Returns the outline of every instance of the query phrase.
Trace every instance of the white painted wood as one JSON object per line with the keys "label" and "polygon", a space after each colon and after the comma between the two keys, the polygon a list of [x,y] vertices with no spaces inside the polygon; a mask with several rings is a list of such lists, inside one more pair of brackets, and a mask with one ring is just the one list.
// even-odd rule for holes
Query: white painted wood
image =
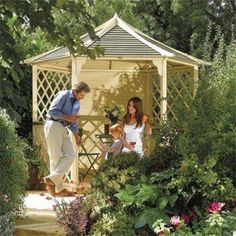
{"label": "white painted wood", "polygon": [[69,74],[71,73],[71,69],[67,67],[58,66],[48,65],[41,65],[37,67],[40,69],[50,71],[59,72]]}
{"label": "white painted wood", "polygon": [[38,121],[38,116],[37,112],[38,108],[37,99],[37,92],[38,94],[37,83],[38,78],[37,71],[38,69],[36,65],[35,64],[32,68],[32,112],[33,122],[36,121]]}
{"label": "white painted wood", "polygon": [[72,56],[72,78],[71,76],[72,82],[71,80],[72,87],[79,82],[79,75],[81,71],[83,65],[86,63],[87,59],[86,57],[82,57],[76,58]]}
{"label": "white painted wood", "polygon": [[160,106],[161,105],[160,109],[161,111],[161,118],[163,119],[167,119],[167,59],[165,58],[162,60],[153,60],[153,64],[157,67],[159,75],[160,75],[160,80],[161,78],[160,84],[160,88],[161,102]]}
{"label": "white painted wood", "polygon": [[[79,82],[79,76],[83,65],[86,63],[87,59],[86,57],[82,57],[78,58],[72,57],[72,74],[71,81],[72,87]],[[71,179],[73,182],[73,184],[77,185],[79,180],[79,176],[78,165],[79,165],[78,158],[78,154],[77,157],[74,161],[71,167]],[[72,133],[70,131],[70,138],[71,138],[74,149],[76,152],[77,153],[79,152],[78,147],[79,146],[77,146]]]}
{"label": "white painted wood", "polygon": [[172,59],[168,58],[168,61],[171,62],[172,62],[184,65],[192,66],[192,67],[198,64],[197,61],[194,65],[194,63],[185,62],[180,60]]}

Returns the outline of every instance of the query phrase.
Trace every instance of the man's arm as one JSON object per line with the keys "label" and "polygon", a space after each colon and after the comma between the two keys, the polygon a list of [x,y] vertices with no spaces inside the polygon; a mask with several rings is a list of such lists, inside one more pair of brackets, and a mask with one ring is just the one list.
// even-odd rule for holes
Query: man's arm
{"label": "man's arm", "polygon": [[59,92],[53,100],[49,109],[48,113],[51,119],[52,118],[58,120],[63,119],[64,113],[63,115],[62,110],[67,98],[66,93],[60,92]]}

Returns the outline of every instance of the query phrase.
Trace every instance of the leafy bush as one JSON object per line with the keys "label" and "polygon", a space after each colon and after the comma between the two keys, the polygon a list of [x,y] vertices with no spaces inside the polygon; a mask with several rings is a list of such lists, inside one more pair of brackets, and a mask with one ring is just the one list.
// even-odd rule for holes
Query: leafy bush
{"label": "leafy bush", "polygon": [[28,175],[27,174],[27,165],[24,156],[24,149],[25,145],[21,139],[17,135],[15,129],[15,124],[9,118],[9,117],[4,110],[0,109],[0,180],[0,215],[8,214],[13,216],[17,216],[22,208],[23,201],[23,197],[25,193],[26,184]]}
{"label": "leafy bush", "polygon": [[93,188],[104,193],[104,194],[113,198],[115,193],[117,193],[120,189],[124,188],[126,184],[131,183],[135,181],[142,171],[142,160],[139,160],[139,158],[135,152],[131,152],[129,153],[124,153],[108,160],[103,162],[100,167],[98,172],[92,184]]}
{"label": "leafy bush", "polygon": [[214,158],[216,162],[214,169],[221,177],[227,176],[233,179],[235,178],[236,168],[236,151],[235,147],[236,133],[236,122],[235,118],[236,114],[236,95],[235,91],[236,87],[236,44],[234,41],[226,50],[226,55],[222,44],[220,47],[211,68],[207,72],[203,73],[205,77],[200,81],[198,91],[195,99],[192,105],[187,112],[179,111],[179,120],[178,124],[184,132],[180,138],[178,148],[180,154],[187,160],[192,155],[196,155],[200,161],[203,161],[210,158]]}
{"label": "leafy bush", "polygon": [[40,148],[42,148],[38,145],[34,144],[33,145],[29,143],[30,144],[26,145],[25,151],[25,155],[29,171],[28,187],[30,190],[41,189],[42,187],[41,182],[43,182],[42,179],[44,175],[45,177],[48,173],[48,171],[45,160],[44,161],[41,157],[40,159]]}
{"label": "leafy bush", "polygon": [[150,156],[145,159],[143,163],[143,166],[147,175],[154,172],[161,171],[174,167],[178,164],[182,157],[181,153],[179,153],[177,148],[178,146],[178,139],[182,132],[176,125],[169,122],[162,122],[161,124],[156,126],[153,133],[153,136],[155,140],[155,146]]}
{"label": "leafy bush", "polygon": [[77,198],[70,203],[66,203],[64,200],[61,204],[55,204],[55,209],[58,220],[57,222],[62,225],[63,225],[66,232],[68,236],[76,236],[74,235],[81,236],[85,235],[88,231],[89,223],[88,211],[83,204],[83,197],[79,197],[81,198]]}
{"label": "leafy bush", "polygon": [[13,235],[13,225],[11,220],[11,216],[10,218],[9,214],[3,214],[5,215],[0,215],[0,235],[2,236],[6,236]]}
{"label": "leafy bush", "polygon": [[114,211],[106,213],[101,214],[101,216],[98,220],[93,226],[91,233],[92,236],[100,236],[104,235],[109,236],[119,236],[124,235],[131,236],[135,236],[135,230],[133,226],[133,218],[129,216],[122,210],[116,210],[118,211]]}

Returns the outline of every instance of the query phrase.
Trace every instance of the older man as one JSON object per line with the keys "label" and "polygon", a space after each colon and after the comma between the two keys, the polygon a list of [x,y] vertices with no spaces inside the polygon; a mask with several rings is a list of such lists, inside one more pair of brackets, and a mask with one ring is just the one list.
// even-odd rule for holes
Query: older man
{"label": "older man", "polygon": [[46,183],[48,191],[54,196],[59,195],[69,196],[74,194],[67,190],[63,183],[63,177],[69,169],[73,162],[76,157],[76,153],[71,142],[67,128],[73,132],[77,145],[79,145],[81,140],[78,131],[77,121],[79,117],[78,113],[80,109],[80,100],[83,99],[90,90],[89,86],[84,82],[80,82],[74,86],[72,90],[67,90],[61,91],[57,94],[52,102],[47,114],[47,120],[44,127],[44,131],[46,139],[48,151],[50,162],[50,174],[44,178],[44,182]]}

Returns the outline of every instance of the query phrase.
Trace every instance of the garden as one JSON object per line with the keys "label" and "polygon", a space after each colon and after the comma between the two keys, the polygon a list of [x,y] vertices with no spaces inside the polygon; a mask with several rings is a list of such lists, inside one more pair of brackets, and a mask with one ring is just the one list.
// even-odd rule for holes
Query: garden
{"label": "garden", "polygon": [[40,53],[53,47],[62,45],[67,47],[74,56],[85,52],[92,60],[102,53],[101,49],[88,50],[82,45],[77,32],[84,33],[89,31],[91,38],[95,37],[94,26],[109,19],[115,11],[131,24],[168,45],[212,63],[200,67],[197,92],[193,100],[189,100],[187,107],[180,102],[175,104],[175,113],[178,119],[164,119],[160,122],[152,121],[153,129],[152,139],[153,145],[151,152],[140,160],[135,152],[126,153],[102,162],[98,172],[91,181],[92,191],[79,196],[69,203],[65,202],[55,205],[57,223],[63,226],[67,236],[137,235],[142,236],[162,235],[197,236],[232,236],[236,228],[236,74],[236,39],[235,2],[224,0],[194,3],[179,0],[141,1],[122,0],[102,1],[41,1],[33,0],[31,1],[20,1],[19,5],[14,1],[6,1],[6,5],[1,3],[1,36],[4,43],[0,44],[0,180],[0,235],[13,235],[15,225],[18,218],[24,214],[24,199],[29,189],[41,189],[40,180],[47,172],[46,164],[39,157],[39,147],[35,146],[32,139],[32,121],[31,68],[22,63],[23,59]]}
{"label": "garden", "polygon": [[236,229],[236,212],[235,187],[236,169],[235,146],[236,135],[235,116],[236,108],[235,102],[236,97],[235,90],[236,86],[235,75],[236,46],[233,42],[227,49],[219,48],[214,60],[210,69],[206,71],[202,70],[202,76],[196,97],[190,106],[184,111],[180,108],[178,115],[182,118],[175,122],[166,121],[157,126],[154,132],[155,146],[151,155],[137,161],[136,153],[123,154],[105,162],[101,165],[98,175],[94,176],[93,193],[79,198],[68,204],[57,205],[56,210],[59,223],[63,225],[68,235],[212,235],[231,235]]}

